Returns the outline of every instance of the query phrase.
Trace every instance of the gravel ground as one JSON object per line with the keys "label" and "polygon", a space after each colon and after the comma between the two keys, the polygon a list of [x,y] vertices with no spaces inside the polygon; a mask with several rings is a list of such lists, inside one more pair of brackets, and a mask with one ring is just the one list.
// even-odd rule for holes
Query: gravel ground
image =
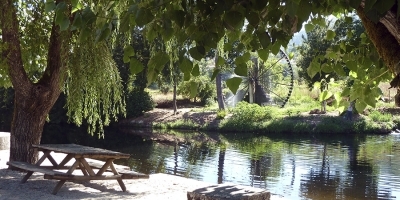
{"label": "gravel ground", "polygon": [[[76,182],[66,182],[55,196],[51,193],[57,181],[43,179],[43,175],[39,173],[34,173],[30,179],[25,184],[19,184],[25,173],[9,170],[8,171],[6,163],[10,154],[8,150],[0,150],[0,199],[14,200],[21,199],[105,199],[141,199],[145,200],[166,199],[187,200],[186,191],[212,185],[207,183],[181,177],[164,174],[152,174],[149,179],[129,180],[124,180],[128,192],[123,193],[117,181],[112,180],[104,181]],[[57,161],[63,158],[63,155],[52,154]]]}
{"label": "gravel ground", "polygon": [[[55,196],[51,193],[57,182],[56,180],[49,180],[43,179],[43,175],[35,172],[25,184],[19,184],[25,174],[17,171],[8,170],[6,163],[9,157],[9,150],[0,150],[0,200],[45,199],[50,199],[54,200],[61,199],[127,199],[156,200],[162,199],[187,200],[187,191],[209,186],[213,184],[176,176],[165,174],[152,174],[149,179],[128,180],[124,180],[128,192],[122,192],[118,182],[114,180],[102,181],[104,180],[85,182],[66,182]],[[53,156],[58,163],[66,154],[54,153]],[[272,195],[270,199],[282,199]],[[45,164],[50,164],[46,159]]]}

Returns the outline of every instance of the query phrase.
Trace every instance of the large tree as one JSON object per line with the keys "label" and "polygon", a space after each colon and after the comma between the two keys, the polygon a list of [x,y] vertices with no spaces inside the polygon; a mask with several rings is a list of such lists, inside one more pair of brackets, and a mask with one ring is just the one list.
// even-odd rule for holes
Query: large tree
{"label": "large tree", "polygon": [[[104,125],[109,123],[111,118],[117,114],[124,111],[123,102],[121,98],[122,87],[116,66],[113,61],[109,45],[105,40],[106,33],[112,29],[112,18],[103,21],[104,28],[96,34],[96,25],[101,24],[95,17],[107,17],[107,11],[103,11],[101,7],[97,9],[102,11],[96,13],[96,8],[86,8],[77,1],[34,1],[24,1],[2,0],[0,11],[1,48],[0,68],[2,85],[6,85],[9,80],[15,90],[14,101],[14,109],[12,118],[10,150],[10,160],[25,161],[33,163],[37,158],[37,152],[30,148],[31,144],[38,144],[41,138],[42,130],[49,112],[59,96],[63,89],[68,96],[67,104],[68,113],[73,121],[79,125],[85,117],[89,123],[89,132],[95,132],[97,127]],[[110,3],[107,1],[100,2],[96,5],[106,7]],[[87,2],[89,6],[94,2]]]}
{"label": "large tree", "polygon": [[[42,130],[47,115],[62,90],[62,86],[67,83],[64,89],[68,97],[67,105],[69,114],[76,123],[80,124],[85,117],[91,125],[100,125],[107,124],[112,116],[121,109],[119,105],[124,103],[120,97],[122,88],[116,67],[110,62],[111,53],[107,50],[112,42],[114,31],[128,33],[137,26],[143,29],[145,38],[151,42],[157,38],[161,38],[162,42],[167,45],[173,40],[178,44],[190,44],[186,53],[180,54],[178,65],[188,77],[195,68],[192,59],[201,60],[210,49],[217,49],[218,42],[226,35],[229,41],[239,41],[242,50],[257,52],[259,57],[266,60],[270,52],[277,53],[282,46],[286,47],[293,34],[301,29],[303,23],[311,19],[310,24],[325,24],[325,15],[345,13],[356,10],[365,28],[367,33],[385,64],[383,68],[397,75],[400,71],[399,63],[400,59],[397,55],[400,49],[400,23],[398,19],[398,2],[394,0],[340,0],[336,1],[328,0],[311,1],[307,0],[234,0],[230,1],[218,0],[183,0],[175,1],[153,0],[122,0],[118,1],[96,0],[30,0],[24,1],[2,0],[0,10],[1,44],[0,83],[4,83],[8,78],[15,90],[15,103],[11,133],[11,147],[10,160],[17,160],[34,162],[37,154],[29,149],[29,145],[39,143]],[[169,61],[177,59],[159,49],[154,49],[148,64],[148,83],[154,81],[162,69]],[[125,48],[124,61],[130,62],[136,72],[143,68],[135,57],[131,48]],[[241,56],[235,59],[236,68],[234,73],[247,74],[246,58]],[[227,81],[228,87],[235,91],[241,82],[240,78],[235,77]],[[366,88],[362,93],[376,95],[371,85],[360,85]],[[357,59],[356,67],[373,69],[372,65],[363,65],[363,59]],[[369,58],[367,62],[375,62],[379,72],[382,67],[378,58]],[[394,81],[393,86],[398,86],[400,81]],[[231,45],[227,44],[223,47],[228,50]],[[347,48],[351,50],[351,45],[344,44]],[[90,131],[94,132],[94,126],[90,126]],[[224,63],[222,57],[217,63]],[[334,49],[341,55],[340,49]],[[352,98],[361,98],[359,94]],[[351,92],[357,93],[360,88]]]}

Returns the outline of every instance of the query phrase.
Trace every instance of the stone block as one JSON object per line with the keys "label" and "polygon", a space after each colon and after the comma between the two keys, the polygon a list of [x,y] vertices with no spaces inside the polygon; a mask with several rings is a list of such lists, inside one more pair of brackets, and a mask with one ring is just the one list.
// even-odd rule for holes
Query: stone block
{"label": "stone block", "polygon": [[0,150],[9,150],[10,148],[10,133],[8,132],[0,132]]}
{"label": "stone block", "polygon": [[263,189],[246,186],[237,185],[229,184],[219,184],[217,185],[213,185],[206,187],[200,188],[187,192],[187,199],[190,200],[246,200],[270,200],[270,192]]}

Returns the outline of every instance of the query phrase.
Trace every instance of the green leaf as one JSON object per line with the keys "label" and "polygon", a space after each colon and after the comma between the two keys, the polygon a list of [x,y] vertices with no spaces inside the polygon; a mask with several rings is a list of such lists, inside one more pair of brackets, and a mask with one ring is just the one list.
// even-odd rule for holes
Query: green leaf
{"label": "green leaf", "polygon": [[161,72],[161,71],[165,65],[169,60],[169,55],[164,52],[160,52],[160,51],[151,57],[148,63],[149,70],[150,69],[154,70],[158,73]]}
{"label": "green leaf", "polygon": [[242,28],[244,21],[244,17],[242,14],[242,13],[235,11],[228,11],[224,16],[224,23],[226,28],[230,30],[237,30],[241,28]]}
{"label": "green leaf", "polygon": [[333,95],[332,92],[328,91],[327,92],[326,90],[322,92],[319,97],[320,102],[324,101],[328,99]]}
{"label": "green leaf", "polygon": [[289,55],[288,55],[290,60],[294,58],[294,52],[290,52]]}
{"label": "green leaf", "polygon": [[189,81],[191,77],[191,73],[190,72],[186,72],[185,74],[184,72],[184,81]]}
{"label": "green leaf", "polygon": [[245,76],[249,75],[247,73],[247,65],[245,64],[240,64],[236,66],[234,70],[234,73],[240,76]]}
{"label": "green leaf", "polygon": [[250,53],[247,52],[241,56],[239,56],[234,60],[236,61],[234,61],[236,65],[245,64],[248,60],[249,62],[250,57]]}
{"label": "green leaf", "polygon": [[269,46],[271,43],[271,39],[269,35],[270,34],[268,34],[263,31],[261,32],[257,32],[257,36],[261,44],[264,49],[269,47]]}
{"label": "green leaf", "polygon": [[200,75],[200,71],[199,66],[197,63],[193,68],[191,72],[192,75],[196,77]]}
{"label": "green leaf", "polygon": [[334,70],[332,66],[326,63],[323,63],[321,66],[321,71],[325,72],[326,73],[330,73],[334,71],[332,70]]}
{"label": "green leaf", "polygon": [[250,24],[254,27],[256,27],[258,24],[260,20],[259,16],[256,12],[252,11],[251,11],[246,14],[246,18],[249,23]]}
{"label": "green leaf", "polygon": [[83,10],[82,15],[82,19],[84,23],[85,26],[87,26],[95,22],[97,17],[94,13],[90,8],[91,7],[87,7]]}
{"label": "green leaf", "polygon": [[220,72],[222,70],[218,69],[215,69],[213,72],[211,79],[212,82]]}
{"label": "green leaf", "polygon": [[328,30],[327,33],[326,38],[327,40],[331,40],[335,38],[334,37],[336,36],[336,33],[334,31],[330,30]]}
{"label": "green leaf", "polygon": [[312,24],[308,23],[307,25],[306,23],[304,27],[307,33],[312,31],[313,30],[315,26]]}
{"label": "green leaf", "polygon": [[180,70],[185,73],[190,73],[192,71],[193,65],[192,60],[191,62],[188,58],[184,57],[180,63],[179,66]]}
{"label": "green leaf", "polygon": [[224,58],[220,56],[218,56],[218,58],[216,66],[217,67],[224,65],[225,61],[226,62]]}
{"label": "green leaf", "polygon": [[190,98],[192,98],[196,97],[197,93],[197,90],[198,86],[196,82],[191,82],[190,87]]}
{"label": "green leaf", "polygon": [[292,17],[294,17],[297,13],[297,11],[299,7],[299,2],[289,1],[287,3],[286,1],[286,6],[288,15]]}
{"label": "green leaf", "polygon": [[365,102],[361,101],[356,101],[355,106],[356,110],[360,113],[362,113],[365,109],[367,106],[367,104]]}
{"label": "green leaf", "polygon": [[130,57],[135,55],[135,52],[132,46],[131,45],[127,45],[124,49],[124,54],[123,59],[124,63],[126,63],[130,62],[131,58],[130,60]]}
{"label": "green leaf", "polygon": [[121,15],[121,17],[122,15],[120,24],[119,28],[121,32],[125,32],[129,31],[130,27],[130,16],[131,16],[129,12],[125,12]]}
{"label": "green leaf", "polygon": [[397,20],[399,18],[400,14],[400,0],[397,0]]}
{"label": "green leaf", "polygon": [[343,65],[337,64],[336,63],[333,67],[333,69],[335,72],[336,73],[341,76],[345,76],[347,75],[342,66]]}
{"label": "green leaf", "polygon": [[67,8],[67,4],[63,1],[64,2],[61,2],[57,4],[55,10],[56,8],[56,13],[61,13],[65,12]]}
{"label": "green leaf", "polygon": [[321,82],[317,82],[319,81],[315,82],[314,81],[313,88],[316,90],[320,90],[321,88]]}
{"label": "green leaf", "polygon": [[78,40],[80,41],[78,42],[85,42],[88,37],[89,37],[91,33],[91,29],[90,31],[89,27],[83,27],[85,28],[81,29]]}
{"label": "green leaf", "polygon": [[72,24],[72,28],[70,29],[76,30],[74,29],[81,28],[83,24],[82,17],[80,14],[76,14],[74,17],[74,20]]}
{"label": "green leaf", "polygon": [[271,53],[274,53],[272,54],[277,55],[280,50],[281,44],[277,42],[275,42],[271,47]]}
{"label": "green leaf", "polygon": [[257,51],[258,55],[263,61],[267,61],[269,56],[269,49],[261,49]]}
{"label": "green leaf", "polygon": [[392,8],[395,4],[395,0],[380,0],[375,3],[374,7],[380,14],[384,14],[385,13]]}
{"label": "green leaf", "polygon": [[346,64],[347,68],[349,68],[351,70],[356,72],[357,70],[357,62],[355,61],[347,61]]}
{"label": "green leaf", "polygon": [[309,67],[307,68],[307,72],[310,77],[312,78],[318,73],[321,71],[320,66],[318,63],[313,61],[314,62],[311,62]]}
{"label": "green leaf", "polygon": [[178,26],[178,27],[182,28],[184,25],[185,16],[185,12],[181,10],[175,10],[172,14],[171,20],[172,19]]}
{"label": "green leaf", "polygon": [[[364,11],[367,12],[371,10],[373,6],[377,1],[378,0],[369,0],[365,1]],[[383,0],[385,1],[387,0]]]}
{"label": "green leaf", "polygon": [[360,5],[362,0],[349,0],[349,4],[352,8],[357,9]]}
{"label": "green leaf", "polygon": [[274,25],[280,21],[278,20],[281,20],[283,12],[279,9],[273,9],[269,11],[266,18],[269,19],[269,24]]}
{"label": "green leaf", "polygon": [[143,72],[144,66],[140,61],[135,58],[132,57],[130,60],[130,70],[131,74],[137,74],[141,72],[142,70]]}
{"label": "green leaf", "polygon": [[225,43],[224,46],[224,51],[231,51],[233,47],[232,44],[228,43]]}
{"label": "green leaf", "polygon": [[56,16],[55,24],[60,26],[60,30],[63,31],[68,29],[70,22],[68,18],[63,14],[65,13],[57,13]]}
{"label": "green leaf", "polygon": [[189,49],[189,52],[191,56],[192,57],[197,60],[202,60],[200,59],[204,58],[205,54],[205,50],[204,47],[200,46],[195,46],[197,47],[191,47],[193,48]]}
{"label": "green leaf", "polygon": [[301,7],[301,12],[297,12],[297,16],[299,17],[299,20],[304,21],[306,21],[309,17],[312,11],[313,7],[312,3],[309,1],[301,1],[299,5],[300,9]]}
{"label": "green leaf", "polygon": [[335,94],[334,92],[335,106],[335,107],[339,107],[340,103],[342,100],[341,93],[340,92],[336,92]]}
{"label": "green leaf", "polygon": [[100,31],[97,35],[95,41],[97,42],[105,40],[111,33],[111,29],[108,27],[103,28],[105,29],[100,30]]}
{"label": "green leaf", "polygon": [[233,77],[233,78],[226,80],[226,84],[228,88],[232,91],[232,93],[236,94],[236,93],[238,89],[240,84],[241,84],[242,80],[242,78],[237,77]]}
{"label": "green leaf", "polygon": [[72,10],[71,12],[73,13],[83,8],[83,5],[78,1],[80,0],[73,0],[71,1],[72,5]]}
{"label": "green leaf", "polygon": [[342,97],[346,97],[350,95],[350,88],[346,87],[345,90],[344,88],[341,94]]}
{"label": "green leaf", "polygon": [[141,8],[137,11],[136,15],[136,19],[135,20],[137,25],[141,27],[147,24],[153,20],[154,18],[154,16],[149,9],[144,8]]}
{"label": "green leaf", "polygon": [[56,4],[55,4],[54,0],[47,0],[45,4],[45,12],[50,12],[54,10],[56,8]]}

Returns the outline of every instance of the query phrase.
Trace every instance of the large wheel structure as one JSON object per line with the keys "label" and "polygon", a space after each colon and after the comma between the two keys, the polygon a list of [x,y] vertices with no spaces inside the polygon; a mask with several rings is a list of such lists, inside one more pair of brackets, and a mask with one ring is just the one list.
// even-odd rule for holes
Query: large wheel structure
{"label": "large wheel structure", "polygon": [[[277,55],[270,55],[268,60],[265,62],[257,58],[252,58],[252,66],[248,73],[248,77],[242,77],[243,80],[236,94],[226,90],[224,99],[227,106],[230,107],[234,107],[236,103],[244,99],[251,103],[256,103],[263,106],[267,105],[276,106],[282,108],[286,105],[292,93],[294,85],[294,75],[292,66],[288,57],[284,51],[280,50]],[[236,76],[232,74],[223,74],[223,81]]]}

